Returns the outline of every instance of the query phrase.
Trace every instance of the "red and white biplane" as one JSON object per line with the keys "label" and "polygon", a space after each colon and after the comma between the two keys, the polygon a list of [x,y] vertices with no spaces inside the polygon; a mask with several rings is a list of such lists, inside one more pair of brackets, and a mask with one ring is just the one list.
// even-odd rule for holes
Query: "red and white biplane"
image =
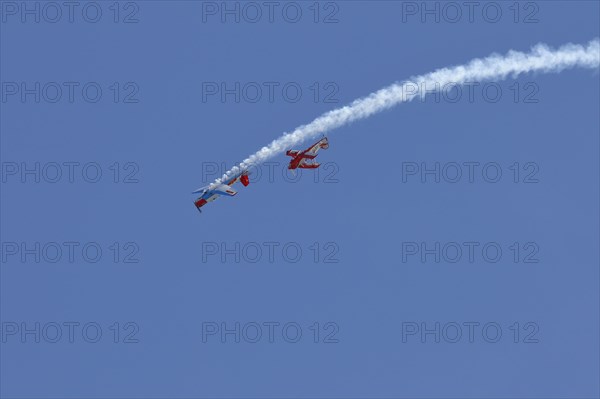
{"label": "red and white biplane", "polygon": [[328,140],[325,136],[323,138],[311,146],[307,149],[303,151],[287,150],[286,155],[293,158],[288,165],[288,169],[294,170],[298,168],[305,169],[313,169],[317,168],[321,165],[314,160],[318,154],[319,149],[327,149],[329,146]]}

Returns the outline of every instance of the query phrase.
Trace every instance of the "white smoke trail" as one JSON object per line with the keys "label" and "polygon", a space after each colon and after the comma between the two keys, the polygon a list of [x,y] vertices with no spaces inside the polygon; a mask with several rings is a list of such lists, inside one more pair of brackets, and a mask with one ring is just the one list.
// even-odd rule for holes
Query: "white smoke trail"
{"label": "white smoke trail", "polygon": [[403,102],[411,101],[418,96],[424,96],[450,84],[455,85],[485,81],[505,79],[510,75],[514,78],[521,74],[529,72],[558,72],[572,67],[595,68],[600,67],[600,41],[597,37],[586,45],[566,44],[555,50],[543,44],[537,44],[528,54],[511,50],[506,56],[495,54],[482,59],[475,59],[464,65],[443,68],[431,73],[414,77],[407,81],[395,83],[341,108],[327,112],[308,124],[300,126],[290,133],[285,133],[280,137],[250,156],[237,166],[225,173],[221,179],[217,179],[215,183],[219,183],[240,171],[263,162],[297,144],[354,121],[368,117]]}

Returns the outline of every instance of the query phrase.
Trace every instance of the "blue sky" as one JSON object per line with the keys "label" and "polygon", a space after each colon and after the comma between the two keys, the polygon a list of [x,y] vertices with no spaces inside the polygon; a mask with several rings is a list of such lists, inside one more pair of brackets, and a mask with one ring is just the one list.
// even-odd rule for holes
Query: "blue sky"
{"label": "blue sky", "polygon": [[[11,398],[140,397],[380,397],[591,398],[600,395],[599,376],[599,78],[596,70],[568,70],[558,74],[536,74],[474,87],[472,100],[465,91],[409,103],[331,132],[329,149],[318,154],[323,167],[317,176],[305,170],[294,183],[284,176],[287,159],[282,155],[255,171],[249,187],[237,185],[238,195],[208,204],[201,216],[193,207],[191,191],[214,180],[214,165],[232,166],[280,135],[328,111],[398,80],[511,49],[527,51],[533,44],[585,43],[599,35],[599,4],[592,1],[483,2],[468,19],[468,8],[454,24],[452,10],[439,3],[439,22],[413,2],[366,2],[358,1],[277,3],[270,23],[268,8],[259,2],[262,17],[252,24],[255,9],[239,2],[240,22],[231,13],[221,22],[222,2],[146,1],[80,3],[69,22],[69,10],[28,1],[29,9],[39,8],[39,23],[17,3],[3,1],[0,34],[2,219],[0,395]],[[440,181],[420,171],[439,167]],[[462,179],[450,182],[459,164]],[[470,164],[474,169],[473,182],[467,179]]]}

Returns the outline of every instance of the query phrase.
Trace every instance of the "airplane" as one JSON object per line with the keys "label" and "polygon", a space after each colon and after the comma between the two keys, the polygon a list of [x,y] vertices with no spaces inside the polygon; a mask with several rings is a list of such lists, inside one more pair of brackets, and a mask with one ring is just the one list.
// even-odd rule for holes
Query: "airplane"
{"label": "airplane", "polygon": [[200,193],[200,195],[194,202],[195,205],[199,212],[203,212],[199,209],[208,203],[215,201],[219,196],[234,196],[238,193],[231,186],[239,180],[244,186],[248,186],[250,182],[248,177],[250,173],[248,170],[243,170],[228,180],[224,183],[212,184],[198,189],[192,192],[194,194]]}
{"label": "airplane", "polygon": [[317,168],[321,165],[316,162],[312,162],[316,157],[319,149],[327,149],[329,145],[327,137],[323,137],[323,138],[311,146],[307,149],[303,151],[287,150],[286,155],[293,158],[288,165],[288,169],[294,170],[298,168],[305,169],[312,169]]}

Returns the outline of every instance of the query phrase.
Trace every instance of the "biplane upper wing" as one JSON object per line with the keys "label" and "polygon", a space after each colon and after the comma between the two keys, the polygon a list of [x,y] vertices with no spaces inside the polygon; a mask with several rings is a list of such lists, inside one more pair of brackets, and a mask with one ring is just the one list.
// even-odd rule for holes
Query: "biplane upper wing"
{"label": "biplane upper wing", "polygon": [[324,137],[309,148],[304,152],[303,157],[309,158],[310,159],[314,159],[317,155],[318,151],[322,148],[322,149],[326,149],[330,146],[326,137]]}

